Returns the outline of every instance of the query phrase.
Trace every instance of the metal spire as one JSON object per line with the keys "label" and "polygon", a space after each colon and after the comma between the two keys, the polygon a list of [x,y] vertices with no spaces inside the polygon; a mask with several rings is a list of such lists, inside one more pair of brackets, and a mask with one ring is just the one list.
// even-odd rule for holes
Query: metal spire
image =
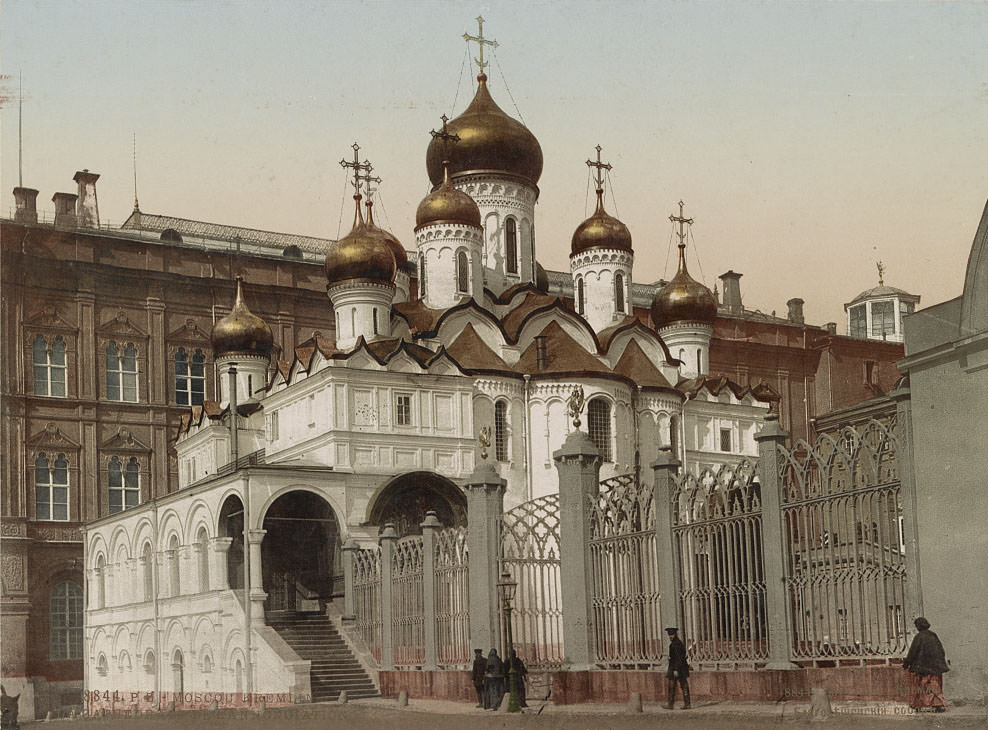
{"label": "metal spire", "polygon": [[481,15],[476,18],[479,27],[478,36],[472,36],[468,33],[464,33],[463,38],[468,44],[472,41],[477,43],[479,48],[479,58],[473,58],[478,66],[480,74],[485,74],[485,68],[490,64],[484,60],[484,45],[494,48],[498,48],[498,44],[496,40],[489,40],[484,38],[483,33],[483,25],[485,21]]}
{"label": "metal spire", "polygon": [[136,139],[136,132],[133,132],[133,139],[132,147],[133,155],[133,167],[134,189],[134,212],[139,211],[137,175]]}

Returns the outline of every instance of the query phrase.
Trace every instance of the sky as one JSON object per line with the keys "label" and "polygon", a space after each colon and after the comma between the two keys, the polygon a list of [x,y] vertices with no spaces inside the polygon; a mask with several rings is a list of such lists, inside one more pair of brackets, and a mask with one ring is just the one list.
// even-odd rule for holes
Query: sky
{"label": "sky", "polygon": [[[586,161],[599,143],[612,167],[606,207],[631,229],[636,255],[634,280],[648,283],[675,273],[671,215],[681,199],[694,222],[688,263],[692,274],[712,287],[726,270],[740,271],[745,306],[784,315],[788,298],[802,297],[809,324],[837,321],[845,332],[844,302],[877,283],[876,260],[886,264],[885,283],[921,295],[923,307],[960,295],[970,246],[988,194],[988,2],[669,2],[655,1],[396,2],[5,0],[0,8],[0,67],[4,97],[17,96],[17,74],[23,75],[23,185],[39,189],[39,212],[51,214],[53,192],[74,192],[73,173],[85,168],[101,174],[97,187],[102,222],[121,223],[134,208],[134,135],[141,211],[331,238],[347,233],[352,214],[340,161],[357,141],[381,178],[377,216],[411,249],[416,206],[429,189],[424,153],[441,114],[460,114],[475,90],[463,33],[477,34],[476,15],[485,17],[485,35],[499,42],[489,73],[491,92],[503,110],[525,122],[540,141],[545,160],[536,215],[538,258],[547,268],[567,271],[570,235],[592,210]],[[7,100],[0,114],[0,202],[9,217],[18,175],[18,105]]]}

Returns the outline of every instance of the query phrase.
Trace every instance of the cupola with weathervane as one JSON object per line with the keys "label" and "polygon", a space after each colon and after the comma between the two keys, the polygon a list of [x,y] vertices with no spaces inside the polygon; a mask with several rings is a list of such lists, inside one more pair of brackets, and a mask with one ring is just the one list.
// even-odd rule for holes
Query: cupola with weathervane
{"label": "cupola with weathervane", "polygon": [[884,284],[885,265],[880,261],[876,263],[879,281],[878,286],[862,291],[851,302],[844,305],[848,320],[848,336],[856,338],[897,342],[904,342],[903,317],[913,313],[920,300],[920,296],[909,293],[901,289]]}

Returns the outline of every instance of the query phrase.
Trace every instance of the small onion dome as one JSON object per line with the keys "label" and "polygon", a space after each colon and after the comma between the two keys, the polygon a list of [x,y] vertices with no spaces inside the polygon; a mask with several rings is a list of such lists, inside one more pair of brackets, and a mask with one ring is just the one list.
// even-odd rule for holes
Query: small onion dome
{"label": "small onion dome", "polygon": [[451,183],[449,175],[449,161],[443,161],[443,180],[441,185],[425,197],[420,203],[416,212],[416,231],[427,225],[435,223],[458,223],[477,227],[481,227],[481,216],[479,208],[471,196],[455,188]]}
{"label": "small onion dome", "polygon": [[632,252],[632,240],[630,232],[625,224],[605,212],[603,205],[603,188],[597,188],[597,207],[593,215],[582,223],[573,234],[571,242],[571,255],[575,255],[591,249],[617,249]]}
{"label": "small onion dome", "polygon": [[536,262],[536,269],[535,286],[537,290],[543,293],[548,293],[549,287],[549,281],[547,273],[543,266],[540,263]]}
{"label": "small onion dome", "polygon": [[214,357],[235,353],[241,353],[268,356],[273,347],[273,336],[270,327],[259,317],[251,312],[244,301],[242,287],[242,277],[238,276],[236,280],[236,292],[235,301],[230,313],[223,317],[214,325],[211,335],[211,341]]}
{"label": "small onion dome", "polygon": [[427,168],[430,179],[434,186],[440,185],[443,179],[443,160],[448,157],[451,176],[472,172],[499,172],[514,175],[536,185],[542,173],[543,161],[542,151],[537,139],[523,124],[504,113],[493,100],[487,87],[487,75],[482,73],[477,76],[478,88],[474,99],[464,112],[448,124],[448,132],[458,136],[459,140],[446,156],[443,152],[444,144],[438,137],[430,142],[427,153]]}
{"label": "small onion dome", "polygon": [[353,197],[356,202],[356,209],[353,227],[350,233],[330,245],[326,255],[325,270],[328,282],[332,285],[348,280],[365,279],[393,284],[395,279],[397,264],[395,255],[391,247],[376,227],[369,229],[362,216],[360,202],[362,197],[358,194]]}
{"label": "small onion dome", "polygon": [[707,287],[693,279],[688,273],[685,260],[685,246],[680,244],[679,269],[671,281],[656,291],[651,307],[653,325],[657,328],[676,322],[688,321],[712,324],[717,312],[717,303],[715,297]]}
{"label": "small onion dome", "polygon": [[395,257],[396,263],[399,270],[408,270],[408,256],[406,251],[400,241],[394,235],[387,231],[376,226],[373,217],[373,201],[368,200],[366,204],[367,210],[367,221],[366,223],[368,230],[380,235],[387,243]]}

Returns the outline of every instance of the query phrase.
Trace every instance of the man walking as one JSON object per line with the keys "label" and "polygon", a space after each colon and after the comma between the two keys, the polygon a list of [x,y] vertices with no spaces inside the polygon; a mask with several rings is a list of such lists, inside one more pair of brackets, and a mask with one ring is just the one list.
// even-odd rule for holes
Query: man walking
{"label": "man walking", "polygon": [[683,709],[689,709],[691,705],[691,700],[688,682],[689,670],[685,646],[677,634],[679,630],[675,627],[669,627],[664,630],[669,634],[670,644],[668,654],[667,685],[668,699],[666,709],[674,709],[676,686],[677,682],[681,686],[684,700]]}
{"label": "man walking", "polygon": [[477,696],[478,703],[477,708],[485,708],[485,677],[487,669],[487,660],[483,655],[482,649],[475,649],[475,655],[473,663],[472,676],[473,682]]}

